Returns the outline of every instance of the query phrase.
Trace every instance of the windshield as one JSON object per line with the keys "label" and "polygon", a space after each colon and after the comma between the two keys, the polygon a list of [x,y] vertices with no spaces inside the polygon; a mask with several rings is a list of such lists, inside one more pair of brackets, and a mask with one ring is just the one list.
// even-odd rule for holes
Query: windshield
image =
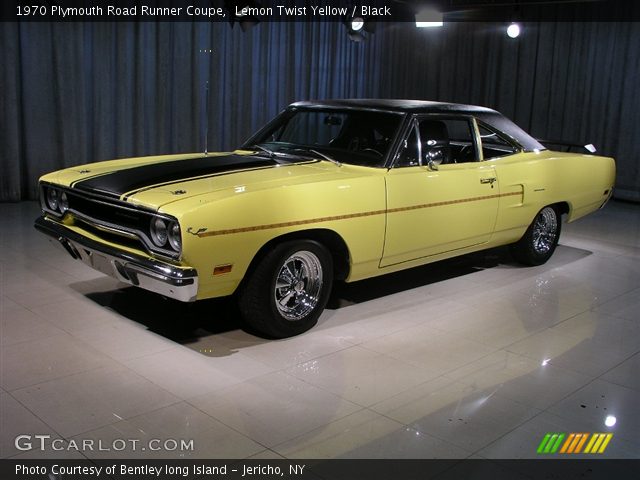
{"label": "windshield", "polygon": [[262,154],[271,154],[279,157],[298,156],[322,157],[340,163],[379,167],[383,166],[388,151],[400,125],[402,116],[399,114],[383,112],[325,109],[290,109],[283,113],[268,129],[249,140],[242,148],[260,150]]}

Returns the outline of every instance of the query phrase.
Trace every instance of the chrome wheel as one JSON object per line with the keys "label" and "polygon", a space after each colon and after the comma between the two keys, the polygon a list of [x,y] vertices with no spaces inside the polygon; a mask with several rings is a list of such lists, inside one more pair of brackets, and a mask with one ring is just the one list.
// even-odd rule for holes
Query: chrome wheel
{"label": "chrome wheel", "polygon": [[320,299],[323,282],[323,274],[322,265],[318,257],[310,251],[298,251],[289,256],[284,262],[277,274],[274,293],[276,307],[281,316],[290,321],[297,321],[303,319],[314,310]]}
{"label": "chrome wheel", "polygon": [[550,207],[546,207],[540,211],[534,222],[532,234],[533,243],[532,244],[534,251],[538,254],[546,254],[555,246],[558,229],[558,219],[555,210]]}

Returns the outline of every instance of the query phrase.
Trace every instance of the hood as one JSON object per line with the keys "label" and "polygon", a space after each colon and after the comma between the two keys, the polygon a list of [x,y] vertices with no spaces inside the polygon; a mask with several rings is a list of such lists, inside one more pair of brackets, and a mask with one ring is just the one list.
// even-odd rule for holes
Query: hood
{"label": "hood", "polygon": [[247,192],[265,188],[274,188],[307,182],[349,177],[362,174],[361,167],[337,166],[330,162],[303,157],[297,161],[281,163],[264,155],[253,155],[243,150],[230,153],[201,154],[133,158],[100,162],[67,169],[45,176],[42,180],[66,185],[77,191],[97,194],[157,210],[169,203],[205,194],[217,198],[242,191]]}
{"label": "hood", "polygon": [[77,190],[99,194],[117,199],[125,200],[139,192],[150,188],[169,187],[193,179],[219,175],[232,172],[277,166],[277,161],[264,157],[233,154],[227,155],[209,156],[199,155],[194,157],[128,166],[124,168],[98,174],[73,182],[70,186]]}

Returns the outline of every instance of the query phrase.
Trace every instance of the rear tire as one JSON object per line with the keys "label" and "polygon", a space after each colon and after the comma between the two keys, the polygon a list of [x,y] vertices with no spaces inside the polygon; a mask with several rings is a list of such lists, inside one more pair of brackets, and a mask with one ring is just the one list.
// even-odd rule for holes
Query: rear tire
{"label": "rear tire", "polygon": [[533,266],[541,265],[547,262],[554,252],[558,243],[561,231],[561,214],[555,206],[546,206],[538,213],[529,227],[521,239],[517,242],[511,245],[511,252],[514,258],[519,262],[526,265]]}
{"label": "rear tire", "polygon": [[317,242],[308,240],[293,240],[277,245],[262,257],[242,288],[238,295],[239,307],[244,321],[258,333],[274,338],[285,338],[301,334],[314,326],[325,307],[330,294],[333,278],[333,262],[330,254],[324,246]]}

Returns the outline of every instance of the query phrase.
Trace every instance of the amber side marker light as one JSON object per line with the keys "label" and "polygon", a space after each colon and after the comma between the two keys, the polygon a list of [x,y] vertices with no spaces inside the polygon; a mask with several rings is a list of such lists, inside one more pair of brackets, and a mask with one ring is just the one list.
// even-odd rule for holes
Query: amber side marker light
{"label": "amber side marker light", "polygon": [[233,264],[226,264],[224,265],[219,265],[214,267],[213,275],[219,275],[229,273],[232,271]]}

